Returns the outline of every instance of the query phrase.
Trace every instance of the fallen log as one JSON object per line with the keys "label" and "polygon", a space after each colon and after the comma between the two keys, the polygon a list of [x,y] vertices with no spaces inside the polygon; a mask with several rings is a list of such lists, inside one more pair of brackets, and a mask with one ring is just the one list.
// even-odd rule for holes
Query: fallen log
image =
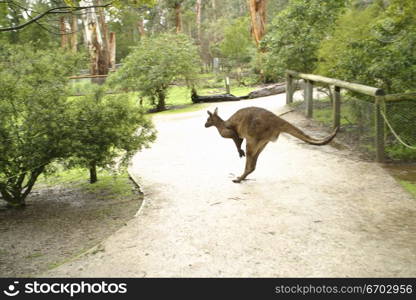
{"label": "fallen log", "polygon": [[254,91],[248,94],[246,99],[251,99],[256,98],[269,96],[284,93],[286,90],[286,83],[279,83],[274,85],[265,87]]}
{"label": "fallen log", "polygon": [[[199,96],[194,88],[192,91],[191,97],[193,103],[210,102],[234,101],[238,101],[244,99],[251,99],[268,96],[280,94],[286,92],[286,83],[284,82],[264,87],[249,93],[248,95],[238,97],[231,94],[224,94],[205,96]],[[296,81],[294,86],[295,90],[299,89],[301,85],[301,81]]]}
{"label": "fallen log", "polygon": [[231,94],[209,95],[211,96],[199,96],[196,91],[196,90],[193,89],[192,91],[191,98],[193,103],[210,102],[214,102],[233,101],[238,101],[242,99],[241,97],[238,97]]}

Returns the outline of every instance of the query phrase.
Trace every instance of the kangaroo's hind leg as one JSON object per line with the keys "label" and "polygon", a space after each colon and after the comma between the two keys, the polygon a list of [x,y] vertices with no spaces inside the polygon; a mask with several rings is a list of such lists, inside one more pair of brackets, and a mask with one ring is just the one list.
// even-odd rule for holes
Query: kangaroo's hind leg
{"label": "kangaroo's hind leg", "polygon": [[246,153],[246,164],[244,173],[239,177],[233,180],[233,182],[238,183],[245,179],[247,176],[255,170],[258,157],[265,147],[267,145],[268,141],[247,140]]}

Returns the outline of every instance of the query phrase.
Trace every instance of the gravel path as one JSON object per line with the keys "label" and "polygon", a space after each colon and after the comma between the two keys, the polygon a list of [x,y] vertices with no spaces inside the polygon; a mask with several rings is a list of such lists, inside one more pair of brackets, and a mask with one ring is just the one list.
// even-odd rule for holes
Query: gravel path
{"label": "gravel path", "polygon": [[[230,180],[243,171],[244,159],[239,158],[233,142],[222,138],[214,128],[203,128],[207,115],[205,111],[189,113],[161,115],[154,119],[159,132],[158,139],[152,148],[137,154],[130,171],[143,188],[145,195],[145,202],[137,216],[97,248],[82,256],[49,272],[46,276],[97,277],[201,277],[247,277],[349,276],[376,277],[416,276],[416,201],[395,182],[378,164],[360,161],[349,153],[329,146],[318,147],[307,145],[291,137],[281,135],[278,142],[269,144],[259,158],[257,169],[243,184],[235,184]],[[218,104],[220,117],[227,118],[240,107],[259,106],[277,112],[284,111],[284,95],[258,99]],[[302,123],[299,116],[288,114],[285,118],[298,124]],[[319,133],[304,129],[316,137]]]}

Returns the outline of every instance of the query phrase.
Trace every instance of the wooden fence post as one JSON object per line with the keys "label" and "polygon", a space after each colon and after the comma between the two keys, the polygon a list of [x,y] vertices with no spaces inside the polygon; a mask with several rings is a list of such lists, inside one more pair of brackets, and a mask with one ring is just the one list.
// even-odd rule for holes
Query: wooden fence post
{"label": "wooden fence post", "polygon": [[305,85],[305,92],[304,90],[305,96],[304,94],[306,105],[306,115],[308,118],[312,118],[313,116],[313,82],[310,80],[306,80]]}
{"label": "wooden fence post", "polygon": [[377,97],[376,95],[375,100],[375,135],[376,157],[376,161],[382,163],[380,162],[384,162],[385,156],[384,134],[384,122],[383,118],[381,114],[381,110],[383,109],[383,104],[384,100],[383,97]]}
{"label": "wooden fence post", "polygon": [[230,94],[230,81],[228,75],[225,79],[226,94]]}
{"label": "wooden fence post", "polygon": [[287,72],[286,77],[286,104],[294,103],[293,102],[293,95],[294,91],[293,84],[293,77],[289,74]]}
{"label": "wooden fence post", "polygon": [[341,103],[341,88],[337,86],[335,86],[334,90],[333,109],[333,127],[336,128],[340,126],[340,119],[341,111],[340,113]]}

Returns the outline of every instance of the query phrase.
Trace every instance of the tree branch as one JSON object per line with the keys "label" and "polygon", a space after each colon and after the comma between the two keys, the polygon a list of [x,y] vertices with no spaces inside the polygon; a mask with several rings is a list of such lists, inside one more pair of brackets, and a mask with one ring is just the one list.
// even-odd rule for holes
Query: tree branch
{"label": "tree branch", "polygon": [[52,8],[38,15],[24,23],[16,26],[8,27],[4,28],[0,28],[0,32],[12,31],[21,29],[33,23],[34,23],[47,15],[52,14],[72,13],[74,11],[78,11],[87,9],[92,8],[104,8],[112,5],[113,2],[111,2],[106,4],[100,5],[85,6],[77,7],[65,6]]}

